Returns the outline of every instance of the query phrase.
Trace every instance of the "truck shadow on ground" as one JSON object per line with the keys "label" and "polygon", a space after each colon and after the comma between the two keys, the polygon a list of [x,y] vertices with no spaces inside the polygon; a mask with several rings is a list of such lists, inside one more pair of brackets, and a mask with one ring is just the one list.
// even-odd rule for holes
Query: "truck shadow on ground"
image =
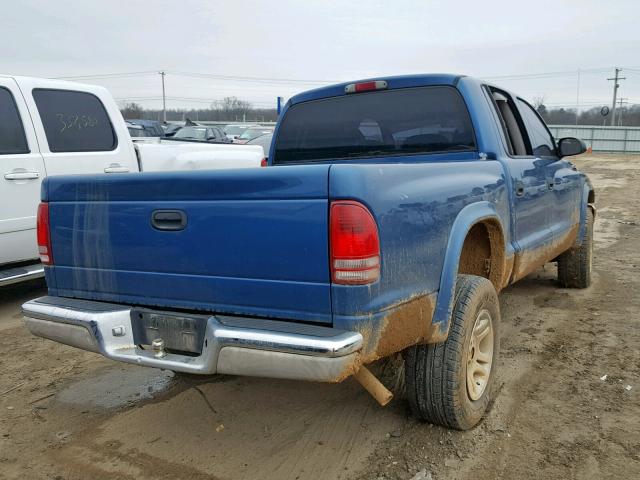
{"label": "truck shadow on ground", "polygon": [[22,321],[22,315],[20,309],[20,305],[27,301],[47,294],[44,278],[18,284],[10,285],[0,288],[0,317],[3,321],[0,324],[0,330],[7,328],[12,328]]}
{"label": "truck shadow on ground", "polygon": [[[382,410],[354,380],[348,380],[339,385],[317,384],[278,380],[237,377],[217,377],[205,380],[176,378],[169,390],[133,408],[124,409],[106,419],[96,430],[81,432],[63,451],[77,464],[100,455],[100,462],[126,464],[126,471],[145,470],[146,459],[153,459],[153,464],[162,470],[177,465],[189,466],[199,473],[218,478],[344,478],[364,462],[376,444],[390,432],[401,428],[408,416],[403,403]],[[57,397],[57,402],[64,402],[66,394],[64,390]],[[93,402],[95,395],[85,399]]]}
{"label": "truck shadow on ground", "polygon": [[41,296],[46,295],[46,284],[44,278],[43,278],[17,284],[10,285],[0,288],[0,309],[7,305],[15,305],[16,302],[23,302]]}

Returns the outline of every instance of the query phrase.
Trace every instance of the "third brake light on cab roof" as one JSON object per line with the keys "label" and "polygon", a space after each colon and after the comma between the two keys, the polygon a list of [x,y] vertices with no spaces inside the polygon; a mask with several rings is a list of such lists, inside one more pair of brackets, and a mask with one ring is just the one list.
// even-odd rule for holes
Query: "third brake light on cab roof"
{"label": "third brake light on cab roof", "polygon": [[387,82],[383,80],[378,80],[374,81],[370,81],[348,84],[345,88],[345,93],[358,93],[370,91],[387,89],[388,87]]}

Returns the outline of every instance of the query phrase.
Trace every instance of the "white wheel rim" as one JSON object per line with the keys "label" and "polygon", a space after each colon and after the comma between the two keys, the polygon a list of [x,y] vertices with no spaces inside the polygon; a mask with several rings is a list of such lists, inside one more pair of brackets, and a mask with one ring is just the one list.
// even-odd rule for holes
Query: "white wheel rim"
{"label": "white wheel rim", "polygon": [[468,394],[471,400],[478,400],[483,394],[489,381],[493,358],[494,339],[492,321],[491,315],[488,310],[484,309],[478,313],[471,335],[467,351],[467,356],[466,377]]}

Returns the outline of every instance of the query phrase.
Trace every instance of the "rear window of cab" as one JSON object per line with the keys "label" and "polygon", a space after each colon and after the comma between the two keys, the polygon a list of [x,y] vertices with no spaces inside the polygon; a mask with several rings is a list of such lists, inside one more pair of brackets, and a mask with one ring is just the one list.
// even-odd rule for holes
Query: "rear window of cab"
{"label": "rear window of cab", "polygon": [[466,104],[457,90],[449,86],[430,86],[351,94],[295,104],[287,110],[279,128],[275,146],[274,164],[285,164],[332,160],[348,160],[384,156],[415,155],[448,152],[476,151],[475,137]]}

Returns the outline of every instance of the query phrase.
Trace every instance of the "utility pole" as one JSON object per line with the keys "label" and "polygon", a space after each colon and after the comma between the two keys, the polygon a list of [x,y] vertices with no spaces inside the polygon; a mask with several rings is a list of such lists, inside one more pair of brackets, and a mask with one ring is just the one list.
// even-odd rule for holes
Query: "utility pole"
{"label": "utility pole", "polygon": [[578,67],[577,74],[577,80],[576,101],[576,115],[575,124],[578,125],[579,113],[580,108],[579,105],[580,84],[580,70]]}
{"label": "utility pole", "polygon": [[622,125],[622,120],[623,112],[622,108],[623,104],[627,104],[628,102],[628,98],[624,97],[620,97],[618,101],[619,114],[618,117],[618,125]]}
{"label": "utility pole", "polygon": [[614,81],[613,99],[611,113],[611,126],[615,126],[615,118],[616,104],[617,92],[620,85],[617,81],[626,79],[626,77],[619,77],[619,73],[623,70],[619,68],[615,68],[615,77],[606,79],[609,81]]}
{"label": "utility pole", "polygon": [[[162,100],[163,104],[162,113],[162,117],[163,123],[166,123],[166,107],[165,86],[165,75],[166,75],[165,71],[158,72],[161,76],[162,84]],[[615,103],[615,98],[614,101]]]}

